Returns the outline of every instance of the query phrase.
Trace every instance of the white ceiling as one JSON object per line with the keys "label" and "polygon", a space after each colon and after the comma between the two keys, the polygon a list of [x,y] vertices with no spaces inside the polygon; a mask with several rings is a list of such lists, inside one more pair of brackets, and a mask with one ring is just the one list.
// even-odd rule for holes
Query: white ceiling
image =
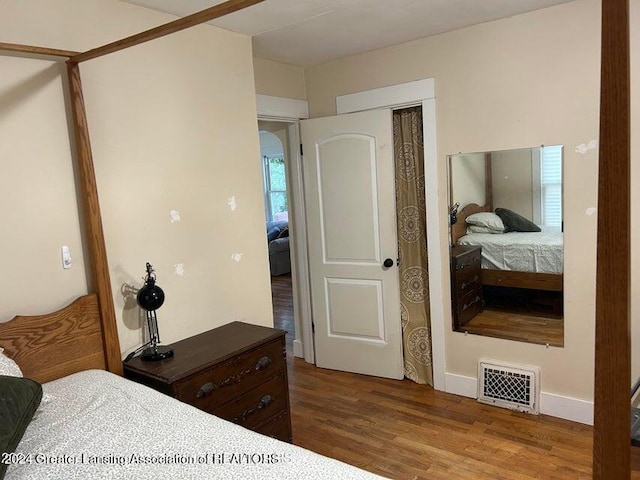
{"label": "white ceiling", "polygon": [[[309,66],[367,51],[390,46],[417,39],[566,2],[571,0],[265,0],[263,2],[209,22],[221,28],[253,36],[254,56],[294,65]],[[223,2],[222,0],[122,0],[130,3],[181,16],[185,16]]]}

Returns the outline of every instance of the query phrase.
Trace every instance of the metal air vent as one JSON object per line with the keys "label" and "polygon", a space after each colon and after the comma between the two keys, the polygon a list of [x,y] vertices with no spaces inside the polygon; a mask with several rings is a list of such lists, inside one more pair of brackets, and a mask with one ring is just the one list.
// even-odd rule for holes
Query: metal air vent
{"label": "metal air vent", "polygon": [[528,367],[502,364],[492,361],[481,360],[478,365],[478,401],[487,404],[534,414],[539,414],[540,378],[540,367]]}

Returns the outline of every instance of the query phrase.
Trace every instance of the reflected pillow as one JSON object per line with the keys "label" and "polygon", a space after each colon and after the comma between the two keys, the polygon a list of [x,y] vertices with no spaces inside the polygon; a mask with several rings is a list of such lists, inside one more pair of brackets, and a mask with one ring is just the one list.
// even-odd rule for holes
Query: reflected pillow
{"label": "reflected pillow", "polygon": [[475,233],[497,234],[500,234],[505,233],[503,232],[505,231],[492,229],[484,226],[474,225],[469,225],[466,230],[466,234]]}
{"label": "reflected pillow", "polygon": [[503,221],[505,228],[505,232],[540,232],[541,228],[524,217],[508,209],[502,208],[496,208],[495,212]]}
{"label": "reflected pillow", "polygon": [[472,225],[483,227],[492,230],[492,233],[503,233],[505,230],[505,226],[502,220],[499,216],[494,213],[490,212],[480,212],[468,216],[465,220],[467,224]]}

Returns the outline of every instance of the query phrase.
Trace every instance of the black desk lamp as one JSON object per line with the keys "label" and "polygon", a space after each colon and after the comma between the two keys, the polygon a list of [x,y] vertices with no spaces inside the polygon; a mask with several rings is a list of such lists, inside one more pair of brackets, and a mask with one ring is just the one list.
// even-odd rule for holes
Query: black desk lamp
{"label": "black desk lamp", "polygon": [[450,225],[454,225],[457,221],[458,207],[459,209],[460,204],[461,203],[457,202],[452,206],[450,207],[449,214]]}
{"label": "black desk lamp", "polygon": [[163,290],[155,284],[155,274],[150,263],[146,263],[146,267],[147,273],[145,277],[145,283],[139,291],[137,295],[137,302],[140,307],[146,311],[146,317],[149,333],[149,348],[144,349],[141,355],[141,359],[145,361],[155,361],[165,359],[173,356],[173,349],[169,346],[159,345],[160,340],[157,321],[156,310],[162,306],[165,298]]}

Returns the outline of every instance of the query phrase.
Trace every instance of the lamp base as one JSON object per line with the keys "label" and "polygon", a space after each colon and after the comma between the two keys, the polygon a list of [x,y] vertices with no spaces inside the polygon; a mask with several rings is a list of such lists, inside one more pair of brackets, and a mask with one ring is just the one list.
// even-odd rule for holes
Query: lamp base
{"label": "lamp base", "polygon": [[144,350],[141,355],[141,359],[144,361],[157,361],[173,357],[174,353],[172,347],[168,346],[157,345],[156,347],[151,347]]}

